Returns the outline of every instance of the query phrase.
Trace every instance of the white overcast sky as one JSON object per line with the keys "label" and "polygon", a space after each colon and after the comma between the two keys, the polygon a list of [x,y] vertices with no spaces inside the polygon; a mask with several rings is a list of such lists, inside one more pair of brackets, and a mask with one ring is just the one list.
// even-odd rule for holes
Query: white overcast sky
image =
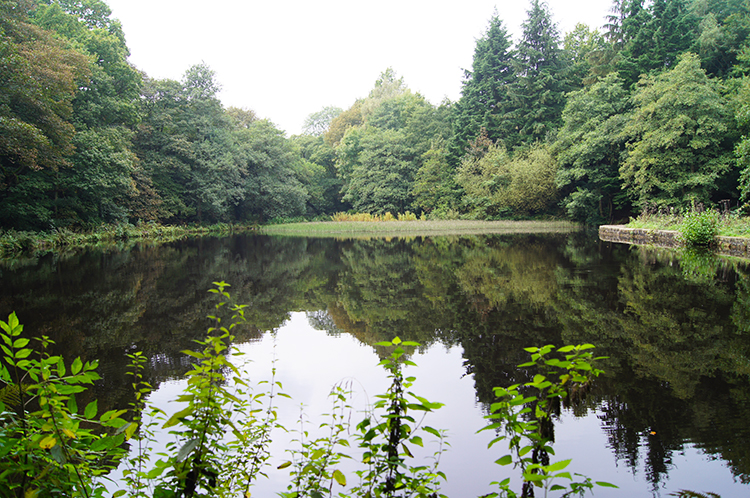
{"label": "white overcast sky", "polygon": [[[470,68],[476,39],[483,35],[495,8],[515,42],[519,37],[529,4],[528,0],[382,0],[368,2],[345,0],[105,0],[122,24],[131,55],[130,62],[153,78],[179,80],[190,66],[204,61],[216,74],[216,79],[222,87],[220,97],[224,106],[244,107],[273,122],[289,136],[300,132],[306,116],[327,106],[349,108],[357,98],[366,96],[382,71],[391,66],[412,91],[420,93],[435,105],[446,97],[453,101],[459,99],[463,69]],[[600,29],[612,5],[611,0],[548,0],[549,8],[562,36],[581,22]]]}

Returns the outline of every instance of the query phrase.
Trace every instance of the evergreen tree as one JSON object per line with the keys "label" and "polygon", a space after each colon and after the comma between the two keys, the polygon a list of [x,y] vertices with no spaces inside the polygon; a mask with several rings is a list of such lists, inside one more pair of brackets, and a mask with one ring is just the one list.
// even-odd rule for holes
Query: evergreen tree
{"label": "evergreen tree", "polygon": [[627,87],[632,87],[642,74],[656,73],[674,67],[678,56],[691,48],[697,36],[696,31],[698,27],[697,19],[692,15],[683,0],[654,0],[649,9],[644,9],[640,0],[630,0],[627,4],[626,16],[623,22],[623,33],[624,47],[618,65],[619,72]]}
{"label": "evergreen tree", "polygon": [[466,151],[469,142],[477,137],[483,127],[492,140],[497,140],[503,137],[502,124],[510,104],[507,87],[515,80],[512,65],[511,44],[507,32],[500,19],[494,15],[484,36],[477,41],[471,71],[465,71],[461,98],[453,107],[453,136],[448,144],[449,160],[455,167]]}
{"label": "evergreen tree", "polygon": [[516,78],[509,87],[510,102],[513,108],[502,121],[502,139],[506,146],[515,146],[543,139],[561,124],[561,116],[565,103],[565,93],[570,90],[568,69],[563,62],[557,26],[552,21],[547,5],[537,0],[532,0],[527,19],[523,24],[523,35],[515,51],[515,55],[512,65]]}

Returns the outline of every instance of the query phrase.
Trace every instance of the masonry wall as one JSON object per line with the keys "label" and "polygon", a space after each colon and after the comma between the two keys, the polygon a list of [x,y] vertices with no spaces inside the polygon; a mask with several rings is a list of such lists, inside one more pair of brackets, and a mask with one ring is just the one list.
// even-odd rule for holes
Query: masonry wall
{"label": "masonry wall", "polygon": [[[680,247],[684,245],[679,239],[679,232],[674,231],[631,228],[615,225],[601,225],[599,229],[599,239],[606,241],[642,245],[651,245],[663,247]],[[737,257],[750,258],[750,239],[738,237],[717,237],[717,253]]]}

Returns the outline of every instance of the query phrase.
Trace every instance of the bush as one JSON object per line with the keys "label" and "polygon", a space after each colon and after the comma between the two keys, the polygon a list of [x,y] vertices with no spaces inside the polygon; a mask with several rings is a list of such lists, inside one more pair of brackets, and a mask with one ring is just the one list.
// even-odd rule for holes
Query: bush
{"label": "bush", "polygon": [[720,215],[716,211],[709,210],[705,211],[693,211],[687,214],[684,218],[678,229],[682,240],[687,246],[709,246],[714,244],[719,230]]}

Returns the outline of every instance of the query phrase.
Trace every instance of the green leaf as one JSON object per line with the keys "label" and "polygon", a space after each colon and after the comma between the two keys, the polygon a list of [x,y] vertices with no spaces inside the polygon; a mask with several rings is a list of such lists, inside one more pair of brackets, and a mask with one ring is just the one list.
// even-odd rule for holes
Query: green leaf
{"label": "green leaf", "polygon": [[15,357],[17,359],[21,359],[29,357],[33,351],[32,349],[23,349],[21,350],[16,352]]}
{"label": "green leaf", "polygon": [[196,438],[190,440],[183,445],[180,449],[178,453],[175,458],[177,462],[182,462],[199,446],[200,442],[200,438]]}
{"label": "green leaf", "polygon": [[79,356],[73,362],[71,366],[71,374],[76,375],[82,370],[83,364]]}
{"label": "green leaf", "polygon": [[425,426],[423,429],[424,431],[429,433],[439,438],[441,437],[441,436],[440,432],[433,428],[429,426]]}
{"label": "green leaf", "polygon": [[13,343],[13,347],[16,349],[20,349],[25,347],[30,341],[29,339],[25,338],[19,338]]}
{"label": "green leaf", "polygon": [[550,465],[546,467],[546,470],[551,473],[554,472],[565,469],[570,463],[573,459],[566,459],[568,460],[563,460]]}
{"label": "green leaf", "polygon": [[138,424],[135,422],[130,422],[125,429],[125,430],[126,439],[130,440],[138,428]]}
{"label": "green leaf", "polygon": [[292,465],[292,462],[290,461],[286,461],[276,468],[280,470],[286,468]]}
{"label": "green leaf", "polygon": [[192,413],[193,407],[188,407],[172,415],[168,421],[164,424],[163,428],[168,428],[178,424],[181,419]]}
{"label": "green leaf", "polygon": [[423,447],[423,443],[422,438],[418,436],[415,436],[411,438],[408,440],[412,443],[421,447]]}
{"label": "green leaf", "polygon": [[495,461],[495,463],[496,463],[503,466],[508,465],[512,463],[512,456],[510,455],[506,455]]}
{"label": "green leaf", "polygon": [[92,419],[96,416],[98,409],[97,404],[97,400],[94,400],[87,405],[84,411],[84,417],[88,419]]}
{"label": "green leaf", "polygon": [[545,480],[549,478],[550,477],[542,474],[538,474],[524,473],[523,478],[524,476],[524,480],[531,482],[540,482]]}
{"label": "green leaf", "polygon": [[72,396],[68,399],[67,403],[67,407],[69,412],[73,414],[77,413],[78,411],[78,407],[74,396]]}
{"label": "green leaf", "polygon": [[616,485],[606,482],[600,481],[596,481],[595,484],[599,486],[606,487],[615,488],[619,489],[620,488]]}
{"label": "green leaf", "polygon": [[336,469],[333,473],[333,477],[336,482],[340,485],[342,486],[346,486],[346,479],[344,475],[340,470]]}

